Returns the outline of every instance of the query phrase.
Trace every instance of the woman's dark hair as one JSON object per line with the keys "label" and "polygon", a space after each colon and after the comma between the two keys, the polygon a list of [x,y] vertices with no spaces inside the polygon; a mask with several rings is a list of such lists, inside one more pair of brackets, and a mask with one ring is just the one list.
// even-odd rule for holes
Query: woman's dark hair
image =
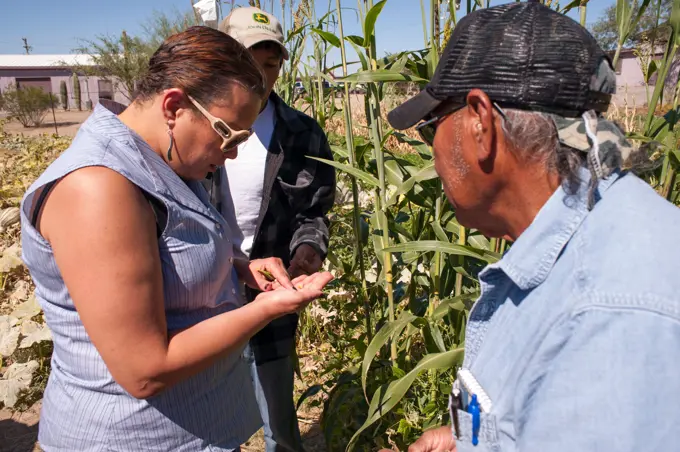
{"label": "woman's dark hair", "polygon": [[169,88],[179,88],[203,104],[208,105],[227,96],[230,91],[226,88],[232,84],[236,83],[263,98],[266,92],[264,75],[258,64],[241,44],[223,32],[204,26],[195,26],[171,36],[163,42],[150,59],[147,73],[139,83],[135,96],[135,100],[145,101]]}

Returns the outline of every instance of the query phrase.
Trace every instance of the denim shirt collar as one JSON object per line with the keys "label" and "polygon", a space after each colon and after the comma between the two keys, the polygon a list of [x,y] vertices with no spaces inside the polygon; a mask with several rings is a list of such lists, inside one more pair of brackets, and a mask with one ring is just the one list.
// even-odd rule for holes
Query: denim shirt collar
{"label": "denim shirt collar", "polygon": [[[481,280],[499,270],[503,272],[522,290],[530,290],[541,284],[548,276],[563,249],[571,239],[589,213],[587,206],[587,196],[590,173],[585,169],[581,169],[579,174],[581,183],[576,193],[569,195],[561,185],[547,201],[529,226],[519,237],[500,261],[487,267],[480,275]],[[598,183],[597,194],[601,198],[607,189],[622,175],[616,172]]]}

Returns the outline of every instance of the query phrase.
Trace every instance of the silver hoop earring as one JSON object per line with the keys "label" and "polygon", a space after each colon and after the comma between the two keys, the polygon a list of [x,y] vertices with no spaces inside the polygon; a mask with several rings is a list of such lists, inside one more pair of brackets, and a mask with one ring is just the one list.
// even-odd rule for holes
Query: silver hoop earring
{"label": "silver hoop earring", "polygon": [[169,146],[167,150],[167,159],[168,161],[172,161],[172,151],[174,144],[174,137],[171,129],[168,125],[168,129],[167,132],[170,138],[170,141]]}

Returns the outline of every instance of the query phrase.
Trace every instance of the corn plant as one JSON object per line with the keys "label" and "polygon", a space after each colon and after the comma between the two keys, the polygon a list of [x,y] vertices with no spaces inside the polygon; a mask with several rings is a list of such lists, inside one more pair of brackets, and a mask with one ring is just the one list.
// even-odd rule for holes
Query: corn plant
{"label": "corn plant", "polygon": [[[362,352],[361,371],[352,375],[360,380],[363,394],[369,401],[368,414],[348,444],[352,447],[362,435],[400,402],[412,388],[423,388],[429,399],[427,403],[419,402],[417,409],[430,414],[422,425],[412,425],[398,420],[402,433],[412,430],[416,433],[423,428],[443,421],[445,393],[450,389],[451,371],[462,359],[462,343],[467,304],[476,294],[475,274],[484,264],[498,259],[498,254],[488,251],[489,242],[473,231],[470,235],[456,222],[454,213],[445,200],[432,163],[430,150],[422,142],[388,129],[382,120],[381,106],[387,83],[410,81],[424,83],[431,77],[437,64],[440,35],[438,17],[431,16],[431,26],[427,33],[431,47],[424,51],[399,53],[388,58],[378,59],[375,54],[375,25],[385,2],[358,4],[365,36],[350,36],[343,39],[353,46],[361,62],[361,71],[341,79],[346,87],[353,83],[367,83],[368,87],[365,103],[369,140],[354,147],[351,137],[345,142],[354,148],[341,150],[339,162],[327,162],[356,178],[363,187],[374,191],[373,212],[368,213],[377,269],[375,285],[369,289],[370,308],[381,327]],[[386,139],[393,136],[414,145],[419,153],[415,163],[392,153],[385,146]],[[443,376],[449,383],[440,386],[436,369],[445,369]],[[326,425],[337,425],[338,417],[330,412],[324,415],[334,420]],[[382,360],[382,350],[389,343],[388,361]],[[441,293],[456,293],[459,297],[440,299]],[[331,396],[330,408],[341,411]],[[397,268],[401,268],[399,281],[393,278]],[[422,370],[428,370],[428,377],[421,381]],[[437,11],[432,2],[430,12]]]}

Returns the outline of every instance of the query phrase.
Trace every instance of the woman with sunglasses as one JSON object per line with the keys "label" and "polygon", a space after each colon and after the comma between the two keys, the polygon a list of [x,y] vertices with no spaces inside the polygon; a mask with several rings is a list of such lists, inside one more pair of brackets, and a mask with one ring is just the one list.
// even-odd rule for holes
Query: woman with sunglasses
{"label": "woman with sunglasses", "polygon": [[[260,111],[264,89],[263,75],[248,52],[228,35],[206,27],[195,27],[167,39],[152,57],[132,104],[117,116],[100,104],[80,129],[71,146],[29,188],[22,203],[22,239],[24,258],[36,285],[36,294],[54,337],[52,371],[44,396],[38,438],[45,451],[236,451],[261,425],[248,368],[241,355],[248,338],[273,319],[298,310],[317,297],[332,277],[324,272],[290,281],[279,260],[245,261],[235,251],[233,220],[227,221],[209,204],[209,196],[200,181],[234,155],[237,144],[249,136],[249,129]],[[247,284],[265,292],[244,307],[238,289],[239,276]]]}

